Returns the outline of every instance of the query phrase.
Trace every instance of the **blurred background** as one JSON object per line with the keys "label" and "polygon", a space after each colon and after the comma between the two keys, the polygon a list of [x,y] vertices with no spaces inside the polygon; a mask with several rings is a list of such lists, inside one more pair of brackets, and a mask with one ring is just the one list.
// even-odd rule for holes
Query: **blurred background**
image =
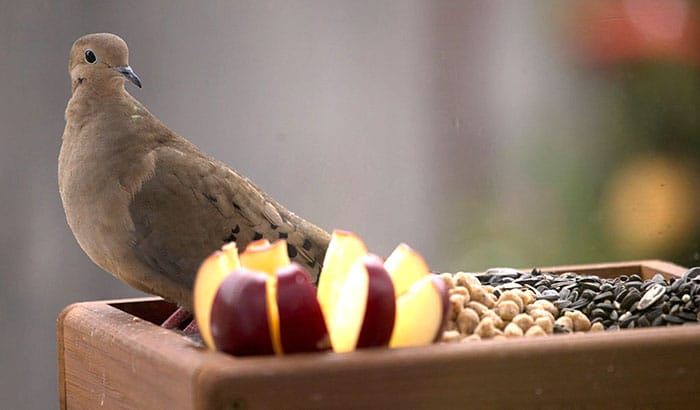
{"label": "blurred background", "polygon": [[63,307],[73,302],[139,295],[93,265],[79,248],[65,222],[57,187],[56,167],[70,86],[66,62],[72,42],[84,33],[106,31],[119,34],[130,44],[130,63],[143,80],[144,89],[128,89],[175,131],[245,174],[291,210],[327,229],[342,228],[358,232],[374,252],[386,255],[402,240],[422,252],[432,268],[439,271],[480,270],[495,266],[521,267],[637,259],[666,259],[685,266],[697,265],[700,254],[698,191],[700,143],[700,16],[697,2],[682,0],[480,1],[209,1],[205,2],[131,1],[109,2],[0,0],[0,408],[39,409],[58,407],[55,319]]}

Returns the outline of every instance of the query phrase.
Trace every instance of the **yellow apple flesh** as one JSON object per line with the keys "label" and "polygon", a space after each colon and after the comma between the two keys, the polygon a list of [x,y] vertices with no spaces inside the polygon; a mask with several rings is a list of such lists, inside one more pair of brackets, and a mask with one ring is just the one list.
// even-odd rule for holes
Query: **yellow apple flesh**
{"label": "yellow apple flesh", "polygon": [[[361,256],[366,255],[368,251],[363,241],[356,234],[346,231],[338,230],[334,230],[324,259],[323,266],[319,279],[317,295],[320,305],[324,312],[328,311],[331,304],[335,303],[341,295],[341,288],[345,282],[346,277],[349,273],[353,265]],[[326,315],[327,326],[329,327],[328,318]]]}
{"label": "yellow apple flesh", "polygon": [[289,265],[290,261],[287,250],[287,242],[283,239],[278,240],[271,244],[265,239],[251,242],[239,256],[241,265],[249,269],[259,271],[266,272],[269,276],[274,276],[276,271],[279,267]]}
{"label": "yellow apple flesh", "polygon": [[333,350],[337,352],[346,352],[354,350],[359,347],[366,347],[387,345],[392,332],[395,312],[394,292],[390,277],[384,268],[381,259],[374,255],[367,254],[357,259],[346,275],[337,275],[331,276],[343,282],[337,284],[338,297],[322,307],[327,324]]}
{"label": "yellow apple flesh", "polygon": [[404,294],[407,291],[417,282],[430,273],[428,266],[421,255],[404,243],[400,243],[395,249],[385,262],[384,266],[389,273],[394,284],[395,294],[397,298]]}
{"label": "yellow apple flesh", "polygon": [[443,330],[448,312],[449,304],[447,288],[442,278],[431,274],[416,282],[412,287],[396,300],[396,319],[392,336],[389,343],[389,347],[402,347],[426,345],[435,342]]}
{"label": "yellow apple flesh", "polygon": [[215,295],[225,277],[240,267],[236,246],[233,242],[224,246],[221,251],[216,251],[210,255],[204,260],[197,273],[194,285],[193,296],[194,313],[196,322],[202,338],[206,346],[211,349],[215,349],[214,343],[211,335],[210,324],[210,319],[211,309]]}

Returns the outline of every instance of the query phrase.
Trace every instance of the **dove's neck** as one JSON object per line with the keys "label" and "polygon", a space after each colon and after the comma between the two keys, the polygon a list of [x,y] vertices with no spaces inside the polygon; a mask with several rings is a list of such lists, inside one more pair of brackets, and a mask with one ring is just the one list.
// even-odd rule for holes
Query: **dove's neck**
{"label": "dove's neck", "polygon": [[103,121],[107,122],[114,121],[122,122],[119,126],[124,126],[123,122],[129,119],[123,119],[121,113],[126,113],[137,114],[143,117],[150,115],[143,105],[128,93],[122,86],[121,89],[114,89],[99,87],[92,87],[88,84],[83,84],[75,89],[67,105],[65,113],[66,124],[74,127],[81,128],[89,122]]}

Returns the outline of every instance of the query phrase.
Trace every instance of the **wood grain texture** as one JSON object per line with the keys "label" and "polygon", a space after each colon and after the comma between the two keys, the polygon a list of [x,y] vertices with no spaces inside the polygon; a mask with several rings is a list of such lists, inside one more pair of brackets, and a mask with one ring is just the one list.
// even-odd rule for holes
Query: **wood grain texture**
{"label": "wood grain texture", "polygon": [[[64,310],[59,318],[59,353],[61,380],[60,380],[62,408],[74,409],[117,408],[149,409],[168,408],[173,404],[193,402],[193,387],[197,371],[202,364],[213,358],[199,353],[200,348],[193,342],[175,332],[163,329],[145,320],[135,317],[112,306],[110,302],[90,302],[71,305]],[[143,304],[153,303],[153,299],[144,299]]]}
{"label": "wood grain texture", "polygon": [[547,267],[537,267],[541,272],[552,272],[560,274],[567,272],[575,272],[580,274],[595,275],[605,278],[612,278],[623,275],[639,274],[644,280],[651,279],[656,273],[660,273],[667,279],[674,277],[679,277],[688,269],[670,262],[659,260],[640,260],[638,261],[629,261],[605,263],[570,265]]}
{"label": "wood grain texture", "polygon": [[[373,349],[343,354],[303,354],[280,357],[260,357],[238,358],[205,350],[189,339],[150,323],[174,308],[155,298],[133,300],[79,303],[66,308],[60,317],[58,326],[59,350],[60,398],[62,409],[102,408],[189,409],[273,409],[408,408],[412,409],[489,408],[699,408],[697,384],[700,379],[700,326],[684,326],[564,335],[400,349]],[[599,274],[605,271],[607,276],[638,273],[648,278],[657,273],[675,277],[685,272],[684,268],[661,261],[641,261],[626,263],[556,267],[549,270]],[[139,312],[144,318],[137,318],[128,312]]]}

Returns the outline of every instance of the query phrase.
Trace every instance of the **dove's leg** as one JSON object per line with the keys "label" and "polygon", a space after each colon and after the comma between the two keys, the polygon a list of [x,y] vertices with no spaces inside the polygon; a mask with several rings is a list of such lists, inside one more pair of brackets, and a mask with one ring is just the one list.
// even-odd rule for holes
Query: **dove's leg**
{"label": "dove's leg", "polygon": [[192,319],[192,314],[183,308],[178,307],[176,311],[169,316],[160,326],[166,329],[177,329],[186,322]]}
{"label": "dove's leg", "polygon": [[193,319],[185,328],[182,332],[186,335],[191,335],[199,333],[199,330],[197,325],[196,320]]}

